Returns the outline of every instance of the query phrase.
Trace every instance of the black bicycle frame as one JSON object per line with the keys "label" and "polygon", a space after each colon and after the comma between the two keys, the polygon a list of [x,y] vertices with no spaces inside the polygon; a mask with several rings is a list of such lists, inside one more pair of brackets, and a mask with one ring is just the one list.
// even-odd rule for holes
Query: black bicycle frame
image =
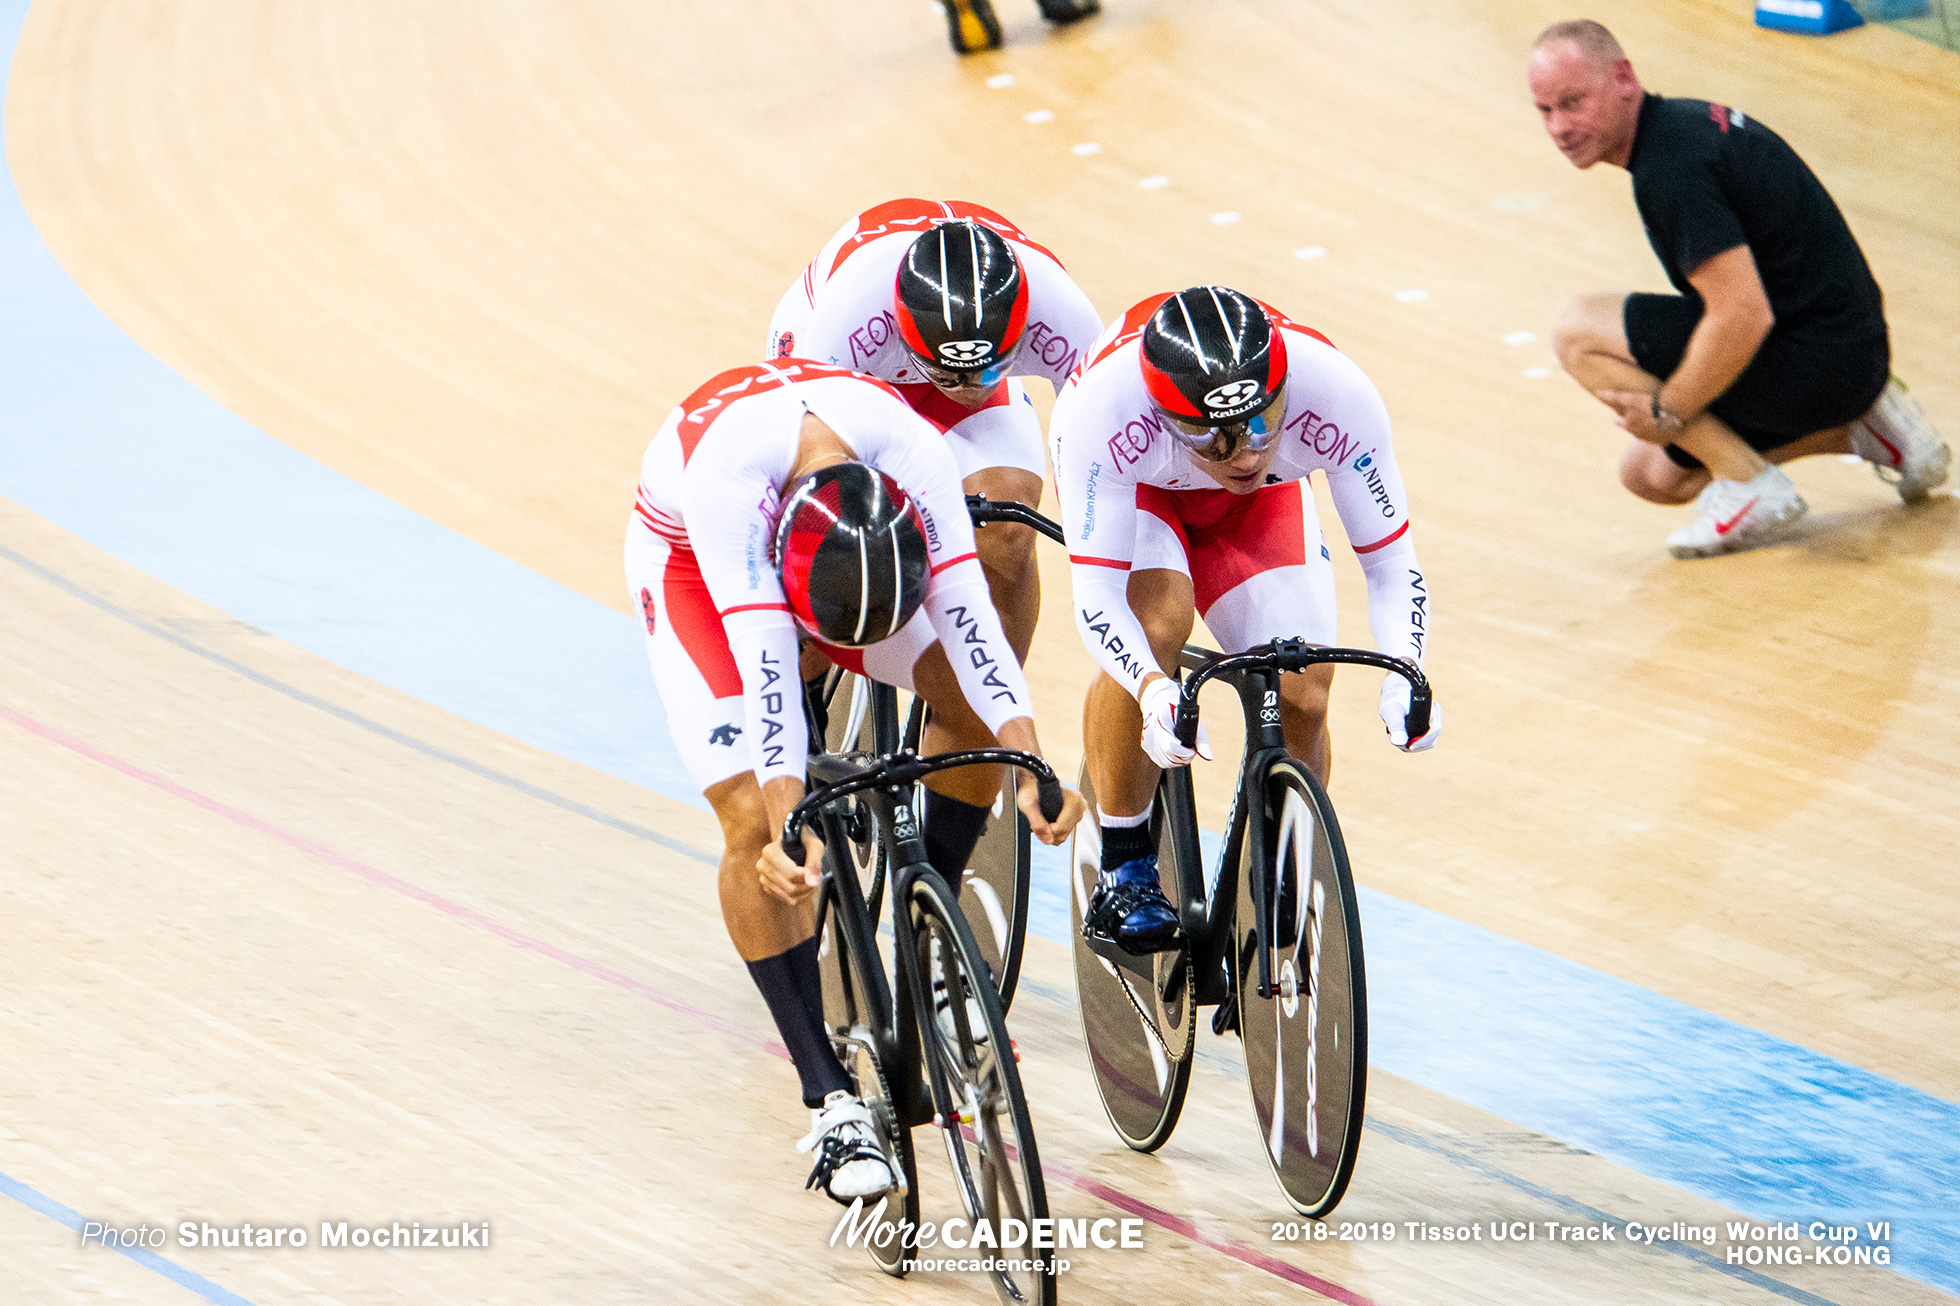
{"label": "black bicycle frame", "polygon": [[[863,885],[853,860],[844,853],[849,838],[840,812],[826,806],[817,812],[826,845],[825,901],[856,974],[856,987],[881,1065],[889,1077],[894,1111],[900,1125],[908,1128],[931,1121],[934,1112],[922,1078],[919,1033],[913,1020],[899,1021],[898,1012],[912,1010],[918,983],[916,947],[909,913],[897,909],[917,875],[929,867],[918,821],[912,809],[913,785],[909,782],[858,790],[884,829],[892,830],[897,871],[889,877],[895,952],[898,959],[896,994],[887,979]],[[808,760],[812,780],[833,783],[849,779],[863,768],[843,757],[817,756]]]}
{"label": "black bicycle frame", "polygon": [[[914,1021],[898,1019],[898,1012],[917,1012],[917,996],[924,992],[910,912],[901,909],[916,878],[931,871],[923,839],[921,816],[912,806],[917,783],[932,772],[968,765],[1003,764],[1030,770],[1037,778],[1039,800],[1048,820],[1059,815],[1063,800],[1061,784],[1049,766],[1031,754],[991,747],[922,757],[901,750],[865,764],[862,755],[815,755],[808,759],[809,778],[817,782],[786,818],[781,838],[785,853],[800,858],[802,825],[814,814],[821,823],[826,846],[825,905],[833,912],[856,973],[857,985],[882,1067],[903,1080],[889,1084],[898,1121],[906,1129],[933,1120],[933,1109],[923,1081],[918,1029]],[[849,837],[834,801],[855,794],[868,801],[882,828],[891,832],[894,871],[889,886],[898,986],[895,995],[886,979],[875,931],[854,863],[843,852]]]}
{"label": "black bicycle frame", "polygon": [[[1187,645],[1179,664],[1187,673],[1174,726],[1180,741],[1188,747],[1195,741],[1198,721],[1197,693],[1208,680],[1221,680],[1235,687],[1245,719],[1246,748],[1220,859],[1218,880],[1207,901],[1200,849],[1182,847],[1182,841],[1196,842],[1195,798],[1188,766],[1166,773],[1166,816],[1180,845],[1175,851],[1184,882],[1179,885],[1182,925],[1190,940],[1198,1005],[1218,1005],[1230,997],[1231,985],[1224,963],[1237,964],[1231,953],[1238,870],[1246,839],[1263,842],[1270,817],[1260,782],[1271,764],[1287,754],[1279,707],[1279,674],[1284,671],[1301,671],[1312,665],[1342,663],[1371,666],[1404,676],[1412,684],[1408,731],[1413,738],[1428,731],[1432,692],[1419,670],[1402,659],[1363,650],[1317,647],[1296,639],[1282,639],[1240,654],[1224,655]],[[1277,886],[1264,881],[1250,886],[1258,941],[1258,996],[1271,997],[1273,992],[1269,941]],[[1266,861],[1254,859],[1254,871],[1268,880]]]}

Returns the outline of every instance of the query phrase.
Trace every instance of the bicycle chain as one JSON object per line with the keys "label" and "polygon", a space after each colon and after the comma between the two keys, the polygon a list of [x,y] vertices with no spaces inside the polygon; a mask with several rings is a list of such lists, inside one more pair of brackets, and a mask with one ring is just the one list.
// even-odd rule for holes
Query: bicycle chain
{"label": "bicycle chain", "polygon": [[1186,1019],[1179,1025],[1180,1033],[1192,1029],[1192,1034],[1180,1039],[1181,1048],[1174,1051],[1159,1029],[1156,1017],[1146,1011],[1137,997],[1133,987],[1123,976],[1119,968],[1114,978],[1138,1015],[1143,1026],[1170,1062],[1181,1062],[1189,1055],[1194,1035],[1195,1013],[1189,1007],[1194,979],[1194,968],[1187,953],[1185,959],[1185,1001],[1187,1005]]}

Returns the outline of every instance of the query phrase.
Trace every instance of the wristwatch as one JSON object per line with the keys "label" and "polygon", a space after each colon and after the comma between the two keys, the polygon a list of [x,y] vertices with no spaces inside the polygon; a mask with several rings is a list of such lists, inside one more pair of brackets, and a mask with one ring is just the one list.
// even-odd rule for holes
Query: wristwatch
{"label": "wristwatch", "polygon": [[1651,411],[1653,420],[1657,429],[1662,435],[1671,439],[1680,434],[1684,426],[1683,418],[1661,405],[1659,390],[1653,393]]}

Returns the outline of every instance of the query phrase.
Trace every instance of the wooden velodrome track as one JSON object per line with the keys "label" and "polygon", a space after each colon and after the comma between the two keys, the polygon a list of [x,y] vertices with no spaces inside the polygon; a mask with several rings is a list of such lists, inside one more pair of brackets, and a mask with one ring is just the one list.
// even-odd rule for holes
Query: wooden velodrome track
{"label": "wooden velodrome track", "polygon": [[[1337,680],[1337,798],[1362,882],[1926,1091],[1960,1101],[1954,719],[1960,715],[1960,552],[1951,497],[1909,512],[1863,470],[1820,459],[1794,469],[1814,516],[1795,544],[1704,565],[1670,563],[1660,540],[1679,520],[1618,490],[1611,424],[1556,368],[1545,341],[1560,302],[1581,289],[1662,287],[1620,173],[1573,173],[1543,137],[1522,85],[1523,51],[1557,4],[1111,0],[1099,21],[1051,36],[1021,0],[1001,0],[1010,48],[957,62],[931,5],[267,4],[255,0],[35,0],[8,83],[7,159],[34,224],[87,294],[145,347],[256,426],[419,512],[593,598],[622,607],[617,550],[641,450],[668,406],[710,372],[757,355],[776,296],[846,214],[896,194],[969,197],[1002,210],[1059,253],[1107,316],[1149,292],[1208,279],[1244,287],[1325,331],[1368,369],[1388,399],[1441,614],[1430,663],[1448,712],[1441,748],[1412,760],[1381,744],[1371,679]],[[42,1191],[86,1192],[118,1219],[495,1221],[488,1254],[167,1253],[251,1302],[985,1301],[984,1284],[948,1274],[887,1281],[858,1254],[824,1249],[834,1209],[802,1193],[792,1075],[716,918],[707,815],[472,725],[272,639],[0,501],[4,822],[0,1171]],[[1064,948],[1035,939],[1015,1024],[1058,1214],[1149,1214],[1145,1252],[1086,1254],[1062,1284],[1068,1299],[1601,1302],[1778,1301],[1762,1284],[1636,1248],[1270,1244],[1276,1208],[1228,1043],[1209,1038],[1183,1126],[1158,1159],[1130,1156],[1110,1136],[1084,1068]],[[1950,434],[1960,417],[1960,57],[1875,29],[1812,43],[1750,29],[1744,4],[1600,5],[1652,88],[1740,104],[1788,136],[1837,195],[1886,289],[1898,370]],[[1362,1166],[1340,1215],[1358,1220],[1570,1219],[1576,1206],[1713,1223],[1714,1205],[1378,1071]],[[136,1261],[96,1252],[21,1204],[0,1202],[0,1298],[32,1302],[192,1299]],[[1065,572],[1048,557],[1044,626],[1030,665],[1050,747],[1072,771],[1086,660],[1069,627]],[[1792,1269],[1774,1277],[1834,1302],[1946,1300],[1900,1275]],[[1368,643],[1357,569],[1341,561],[1345,638]],[[952,1190],[928,1160],[927,1202],[945,1216]]]}

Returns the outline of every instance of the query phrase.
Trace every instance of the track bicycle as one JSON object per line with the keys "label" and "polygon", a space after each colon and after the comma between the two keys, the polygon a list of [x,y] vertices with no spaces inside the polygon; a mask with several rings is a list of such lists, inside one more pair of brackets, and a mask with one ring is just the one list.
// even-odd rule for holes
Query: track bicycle
{"label": "track bicycle", "polygon": [[[812,788],[786,818],[781,844],[792,860],[802,860],[802,828],[814,821],[826,845],[816,918],[825,1015],[833,1045],[880,1132],[899,1185],[870,1228],[869,1251],[882,1270],[902,1276],[909,1256],[906,1233],[918,1228],[920,1210],[912,1128],[930,1122],[939,1128],[967,1216],[990,1221],[997,1237],[1010,1218],[1029,1230],[1049,1215],[1033,1130],[1002,1008],[990,971],[953,892],[927,861],[916,798],[917,786],[928,774],[965,765],[1001,764],[1035,774],[1040,811],[1051,821],[1062,813],[1062,785],[1048,764],[1025,752],[989,747],[922,758],[903,749],[889,754],[817,754],[808,759]],[[1000,1247],[989,1275],[1003,1303],[1053,1303],[1056,1289],[1052,1250]],[[895,981],[889,981],[877,931],[877,904],[869,900],[854,849],[862,845],[867,821],[878,865],[887,866]]]}
{"label": "track bicycle", "polygon": [[[1075,834],[1071,896],[1079,1005],[1092,1073],[1109,1120],[1126,1146],[1147,1153],[1164,1145],[1177,1124],[1191,1076],[1197,1008],[1214,1006],[1213,1032],[1239,1031],[1264,1152],[1289,1205],[1306,1217],[1325,1217],[1339,1203],[1354,1169],[1364,1114],[1367,1061],[1366,995],[1360,922],[1348,857],[1332,804],[1314,772],[1286,750],[1278,706],[1278,675],[1325,663],[1361,664],[1401,675],[1412,684],[1408,732],[1413,738],[1427,732],[1433,695],[1420,670],[1404,660],[1365,650],[1317,646],[1282,638],[1231,656],[1187,644],[1180,663],[1185,679],[1174,726],[1187,748],[1197,737],[1199,688],[1213,678],[1234,686],[1245,716],[1246,748],[1213,886],[1207,892],[1190,767],[1167,769],[1160,777],[1151,822],[1159,857],[1159,884],[1179,915],[1180,938],[1174,950],[1133,957],[1112,942],[1085,938],[1081,925],[1100,870],[1100,830],[1086,819]],[[1095,799],[1085,766],[1080,792],[1093,814]]]}
{"label": "track bicycle", "polygon": [[[1011,1008],[1020,970],[1027,923],[1032,839],[1026,818],[1016,806],[1014,773],[1009,769],[993,806],[993,813],[958,886],[961,906],[996,982],[1003,1010]],[[824,721],[823,744],[827,752],[866,751],[882,755],[920,749],[926,714],[924,700],[916,697],[902,710],[899,690],[845,670],[833,669],[826,677],[813,706],[813,719]],[[995,521],[1024,524],[1060,543],[1061,527],[1041,514],[1014,502],[994,503],[982,495],[967,495],[968,509],[976,528]],[[874,824],[869,816],[852,826],[861,833],[850,846],[860,879],[868,882],[867,898],[875,915],[887,868],[878,859]]]}

